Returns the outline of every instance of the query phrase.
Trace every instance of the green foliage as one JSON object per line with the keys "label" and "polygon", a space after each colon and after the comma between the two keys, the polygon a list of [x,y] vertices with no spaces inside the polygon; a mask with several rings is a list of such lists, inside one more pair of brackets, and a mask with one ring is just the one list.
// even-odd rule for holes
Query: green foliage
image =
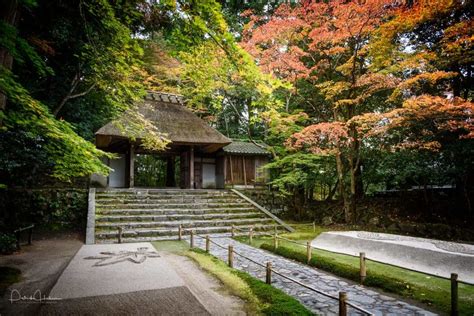
{"label": "green foliage", "polygon": [[16,239],[14,235],[13,234],[5,233],[0,233],[0,254],[10,254],[14,251],[16,250]]}
{"label": "green foliage", "polygon": [[[9,130],[28,131],[27,136],[31,139],[35,139],[41,149],[48,153],[48,157],[54,165],[53,166],[51,175],[56,178],[62,181],[67,181],[74,177],[80,177],[94,173],[107,174],[109,170],[100,160],[101,157],[107,157],[107,154],[99,150],[91,143],[78,136],[74,131],[71,125],[64,121],[56,120],[50,113],[45,105],[31,97],[27,90],[17,83],[12,73],[2,67],[0,69],[0,90],[3,91],[12,105],[7,109],[4,121],[4,126]],[[4,155],[8,152],[2,152],[2,159],[6,159]]]}
{"label": "green foliage", "polygon": [[[11,55],[15,61],[13,72],[1,66],[0,73],[0,90],[7,98],[6,110],[0,113],[3,130],[8,129],[9,133],[2,136],[2,148],[8,148],[19,141],[13,135],[21,135],[24,141],[25,154],[32,154],[42,158],[42,162],[29,164],[19,153],[1,152],[0,159],[7,162],[0,172],[8,175],[9,185],[27,184],[21,177],[23,169],[19,170],[14,166],[42,165],[33,169],[40,175],[51,176],[59,181],[68,182],[77,177],[87,176],[93,173],[106,174],[111,170],[102,163],[102,159],[110,156],[99,150],[90,142],[99,127],[132,107],[144,94],[142,72],[142,50],[139,39],[131,34],[137,31],[143,17],[138,1],[121,4],[109,0],[91,1],[77,1],[72,2],[52,1],[40,1],[36,4],[22,2],[17,9],[23,15],[18,25],[10,25],[1,20],[0,40],[2,53]],[[135,113],[135,109],[127,115],[135,122],[131,125],[143,138],[143,145],[150,149],[160,150],[168,143],[162,136],[147,127],[151,124]],[[29,184],[39,180],[30,179]]]}
{"label": "green foliage", "polygon": [[273,175],[273,179],[270,184],[278,188],[280,192],[286,195],[294,194],[294,190],[302,189],[306,192],[313,192],[317,186],[323,186],[331,188],[335,183],[335,172],[333,157],[319,156],[301,152],[290,154],[282,158],[276,160],[266,165],[265,168],[270,169]]}
{"label": "green foliage", "polygon": [[0,191],[0,208],[2,212],[0,216],[4,222],[0,222],[0,227],[6,228],[7,227],[11,228],[33,223],[38,227],[42,227],[53,230],[65,228],[71,228],[79,230],[84,230],[86,225],[88,196],[88,191],[85,189],[67,189],[52,188],[48,189],[24,190],[21,189],[11,190],[8,189]]}

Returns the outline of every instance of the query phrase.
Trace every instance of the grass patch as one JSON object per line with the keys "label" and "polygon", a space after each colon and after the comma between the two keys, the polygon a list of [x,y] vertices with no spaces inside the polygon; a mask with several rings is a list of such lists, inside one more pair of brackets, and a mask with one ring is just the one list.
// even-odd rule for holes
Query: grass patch
{"label": "grass patch", "polygon": [[210,255],[199,249],[194,249],[186,254],[194,260],[205,270],[219,279],[232,294],[240,298],[246,302],[247,313],[251,315],[314,315],[294,298],[275,288],[253,277],[246,273],[230,268],[223,262],[215,257]]}
{"label": "grass patch", "polygon": [[[450,281],[445,279],[435,277],[401,268],[374,262],[367,260],[367,271],[366,286],[382,289],[423,303],[438,311],[446,313],[450,313]],[[359,282],[359,258],[346,255],[337,254],[327,251],[313,249],[310,265],[356,282]],[[274,250],[272,237],[254,237],[253,246],[259,247],[294,260],[306,263],[306,248],[283,240],[279,240],[279,249]],[[460,315],[474,315],[474,286],[467,285],[459,283],[459,309]],[[311,240],[325,230],[317,227],[316,232],[306,226],[297,227],[297,232],[281,234],[285,238],[302,241]],[[240,241],[248,243],[248,237],[238,237]]]}
{"label": "grass patch", "polygon": [[152,244],[157,251],[167,251],[172,253],[181,254],[185,253],[189,248],[189,244],[185,241],[176,241],[170,240],[172,241],[156,241],[152,242]]}
{"label": "grass patch", "polygon": [[15,268],[9,267],[0,267],[0,296],[1,298],[4,294],[7,288],[12,284],[19,282],[21,278],[21,271]]}

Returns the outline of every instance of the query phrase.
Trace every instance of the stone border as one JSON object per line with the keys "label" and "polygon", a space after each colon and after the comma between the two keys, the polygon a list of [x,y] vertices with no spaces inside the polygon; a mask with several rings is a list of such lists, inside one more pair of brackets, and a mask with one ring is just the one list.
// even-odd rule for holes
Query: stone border
{"label": "stone border", "polygon": [[89,190],[88,201],[88,209],[87,222],[86,239],[85,243],[88,244],[95,244],[95,201],[96,189],[94,188],[90,188]]}
{"label": "stone border", "polygon": [[274,220],[281,225],[286,229],[291,232],[294,232],[295,230],[269,211],[262,206],[257,203],[242,193],[238,191],[235,189],[230,189],[232,192],[238,195],[245,200],[250,203],[258,209]]}

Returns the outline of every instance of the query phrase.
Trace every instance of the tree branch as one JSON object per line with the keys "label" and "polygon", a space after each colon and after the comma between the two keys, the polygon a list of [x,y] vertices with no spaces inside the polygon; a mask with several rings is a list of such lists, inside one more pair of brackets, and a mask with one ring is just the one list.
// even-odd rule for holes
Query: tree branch
{"label": "tree branch", "polygon": [[75,94],[73,94],[73,93],[77,87],[80,81],[79,78],[79,73],[78,75],[77,73],[72,82],[71,88],[68,93],[61,101],[58,105],[53,112],[54,116],[57,117],[63,107],[66,103],[68,101],[72,99],[84,96],[88,94],[96,85],[96,83],[94,83],[90,86],[85,91]]}

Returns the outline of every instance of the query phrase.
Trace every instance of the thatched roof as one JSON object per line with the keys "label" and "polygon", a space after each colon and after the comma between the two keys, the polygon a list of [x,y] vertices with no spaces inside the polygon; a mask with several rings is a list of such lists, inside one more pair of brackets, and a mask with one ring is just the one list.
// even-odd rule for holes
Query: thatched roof
{"label": "thatched roof", "polygon": [[223,151],[228,154],[245,155],[257,155],[268,156],[272,154],[267,149],[268,145],[262,143],[258,143],[260,146],[252,142],[238,141],[232,141],[232,143],[223,147]]}
{"label": "thatched roof", "polygon": [[[139,105],[139,112],[155,126],[158,132],[166,134],[173,144],[194,144],[199,145],[216,144],[222,147],[232,142],[232,141],[210,126],[203,120],[197,116],[189,109],[184,105],[183,96],[173,94],[156,92],[149,92],[143,103]],[[116,122],[110,122],[99,129],[96,133],[96,139],[106,137],[113,137],[128,138]],[[127,116],[126,113],[119,119],[122,124],[127,125]]]}

